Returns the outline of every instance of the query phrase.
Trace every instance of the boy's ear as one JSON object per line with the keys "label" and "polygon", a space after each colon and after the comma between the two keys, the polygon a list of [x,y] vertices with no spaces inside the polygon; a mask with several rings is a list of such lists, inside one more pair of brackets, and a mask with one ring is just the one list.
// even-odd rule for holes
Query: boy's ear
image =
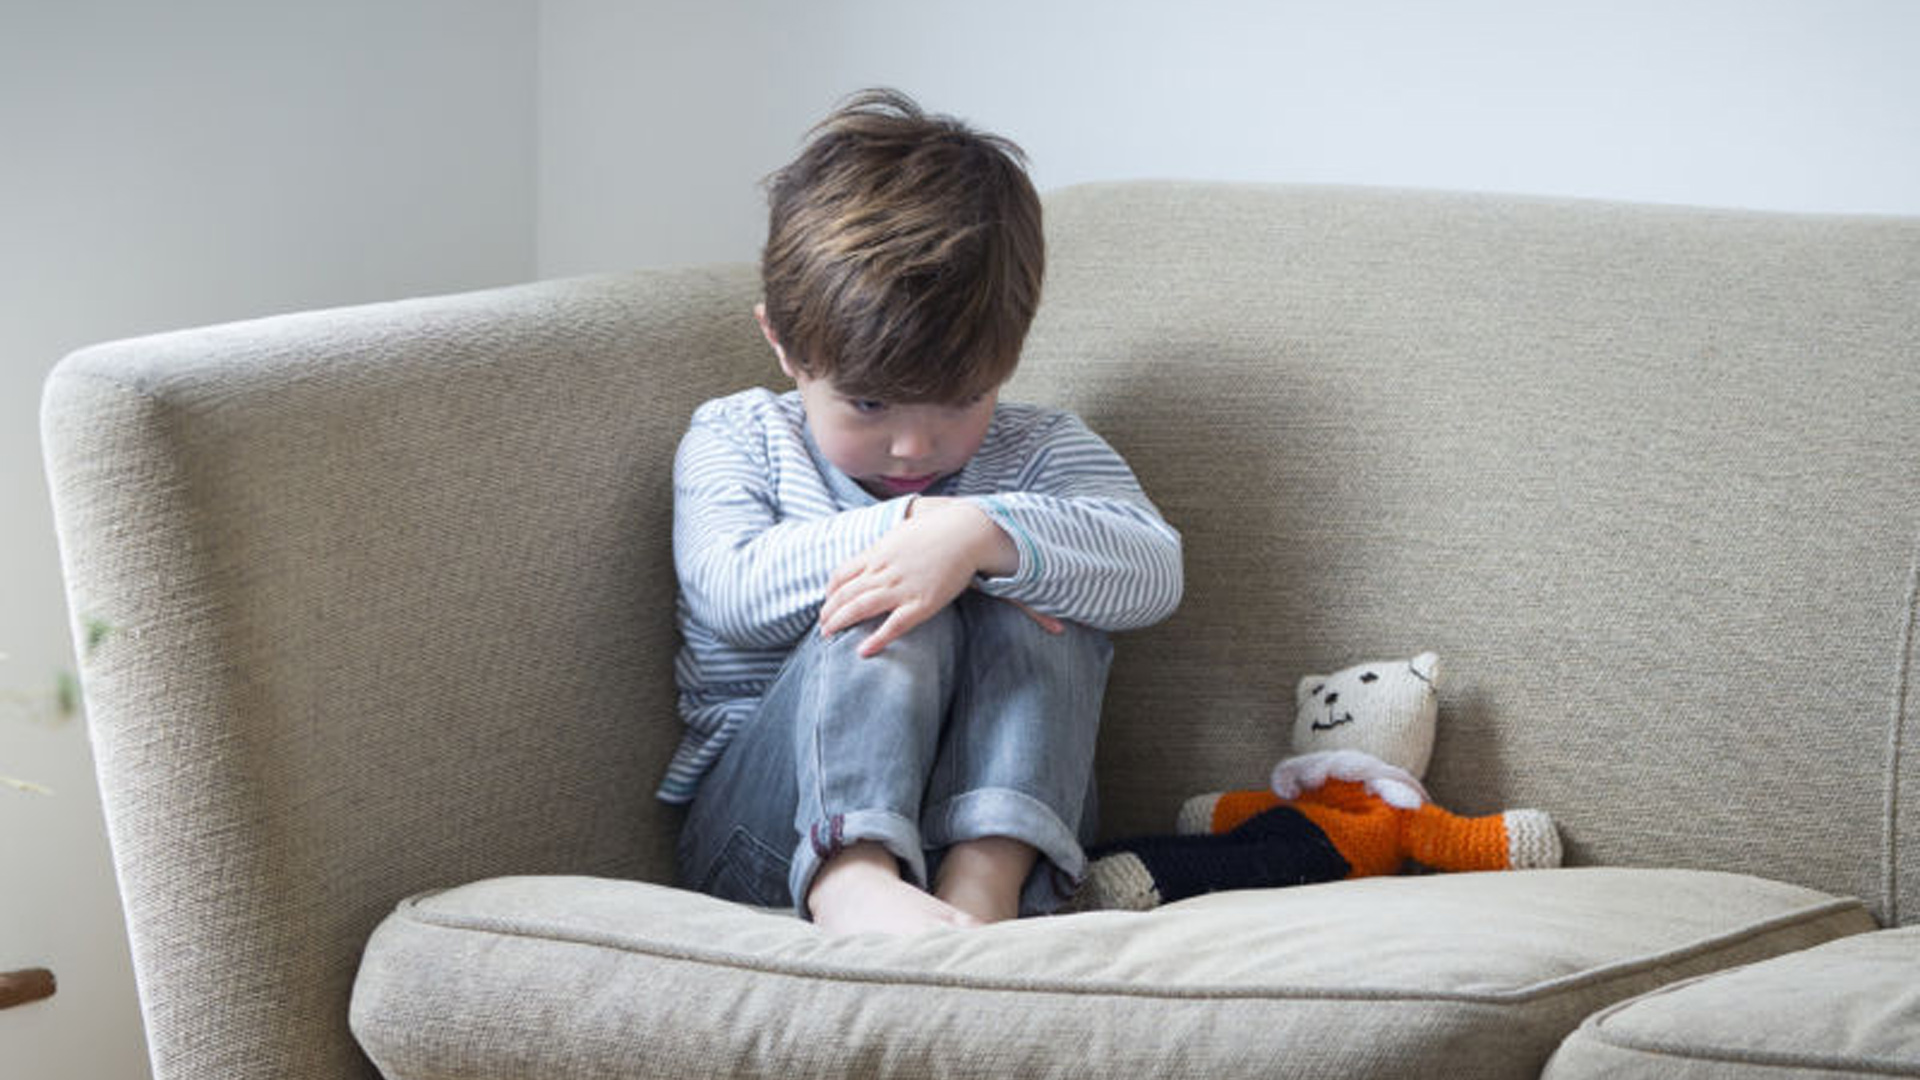
{"label": "boy's ear", "polygon": [[759,303],[754,306],[754,314],[766,340],[775,353],[782,370],[788,377],[798,380],[799,376],[774,332],[766,316],[766,308],[764,303]]}

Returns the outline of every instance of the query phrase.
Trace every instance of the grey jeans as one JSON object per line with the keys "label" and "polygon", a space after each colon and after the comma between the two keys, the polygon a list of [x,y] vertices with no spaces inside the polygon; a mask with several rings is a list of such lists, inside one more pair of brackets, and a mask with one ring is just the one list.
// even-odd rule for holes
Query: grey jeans
{"label": "grey jeans", "polygon": [[870,659],[856,650],[879,620],[824,638],[815,631],[796,647],[760,704],[700,786],[682,833],[678,855],[685,884],[719,897],[806,913],[805,896],[822,863],[853,842],[878,841],[896,856],[907,879],[926,889],[945,848],[962,841],[997,835],[1024,841],[1041,853],[1022,893],[1021,914],[1048,913],[1068,896],[1085,872],[1084,846],[1094,834],[1092,759],[1112,646],[1105,633],[1070,623],[1056,636],[1012,605],[970,590]]}

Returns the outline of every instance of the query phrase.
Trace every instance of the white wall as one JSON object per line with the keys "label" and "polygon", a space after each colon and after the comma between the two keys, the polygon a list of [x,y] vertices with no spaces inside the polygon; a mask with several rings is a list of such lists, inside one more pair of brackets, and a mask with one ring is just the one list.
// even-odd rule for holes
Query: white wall
{"label": "white wall", "polygon": [[34,420],[40,381],[57,356],[87,341],[235,317],[605,269],[755,257],[764,220],[757,180],[791,156],[804,130],[849,90],[887,83],[1024,143],[1042,189],[1094,178],[1172,176],[1450,187],[1796,210],[1920,212],[1920,5],[1902,0],[1409,0],[1207,0],[1181,5],[1141,0],[724,0],[341,0],[298,4],[237,0],[0,0],[0,610],[0,774],[24,774],[58,790],[50,799],[0,788],[0,970],[45,963],[63,978],[53,1001],[0,1013],[0,1057],[10,1075],[136,1077],[144,1071],[131,982],[84,739],[78,725],[47,722],[53,672],[70,662]]}
{"label": "white wall", "polygon": [[1170,176],[1445,187],[1778,209],[1920,213],[1920,3],[1897,0],[1320,0],[1085,1],[859,0],[812,4],[547,0],[542,4],[540,266],[542,274],[756,256],[765,211],[754,182],[792,155],[801,134],[842,95],[865,84],[898,84],[934,110],[954,113],[1023,143],[1041,189],[1089,179]]}
{"label": "white wall", "polygon": [[0,1073],[10,1076],[129,1078],[147,1075],[134,989],[84,731],[54,719],[55,672],[72,664],[37,435],[38,387],[63,353],[91,341],[218,320],[523,280],[533,274],[534,7],[530,0],[341,0],[296,4],[225,0],[172,3],[0,0],[0,653],[0,774],[27,777],[55,790],[50,798],[0,786],[0,970],[50,966],[61,982],[53,1000],[0,1012]]}

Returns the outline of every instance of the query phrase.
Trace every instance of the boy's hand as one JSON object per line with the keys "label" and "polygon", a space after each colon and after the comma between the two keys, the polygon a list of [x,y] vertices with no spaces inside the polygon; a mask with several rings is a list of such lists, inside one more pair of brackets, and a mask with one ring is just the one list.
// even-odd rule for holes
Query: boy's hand
{"label": "boy's hand", "polygon": [[[859,649],[862,656],[873,656],[890,643],[942,609],[970,585],[976,572],[1002,577],[1018,567],[1018,555],[1010,538],[978,507],[962,499],[927,497],[916,500],[905,519],[868,549],[839,567],[830,578],[820,616],[821,631],[829,635],[884,614],[887,618]],[[1025,611],[1053,632],[1059,632],[1059,623],[1023,607]]]}

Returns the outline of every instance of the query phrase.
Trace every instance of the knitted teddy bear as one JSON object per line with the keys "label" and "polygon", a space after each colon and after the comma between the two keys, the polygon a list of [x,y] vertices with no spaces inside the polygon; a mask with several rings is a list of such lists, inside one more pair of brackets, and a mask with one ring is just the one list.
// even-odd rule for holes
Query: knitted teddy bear
{"label": "knitted teddy bear", "polygon": [[1144,909],[1208,892],[1312,883],[1398,872],[1408,860],[1443,872],[1557,867],[1562,859],[1559,837],[1549,816],[1539,810],[1511,810],[1483,817],[1459,817],[1433,804],[1421,782],[1431,754],[1437,722],[1438,657],[1429,651],[1408,661],[1365,663],[1328,676],[1309,676],[1299,683],[1293,745],[1299,755],[1282,760],[1273,770],[1271,789],[1197,795],[1180,808],[1176,835],[1128,839],[1094,850],[1084,883],[1069,905],[1072,910]]}

